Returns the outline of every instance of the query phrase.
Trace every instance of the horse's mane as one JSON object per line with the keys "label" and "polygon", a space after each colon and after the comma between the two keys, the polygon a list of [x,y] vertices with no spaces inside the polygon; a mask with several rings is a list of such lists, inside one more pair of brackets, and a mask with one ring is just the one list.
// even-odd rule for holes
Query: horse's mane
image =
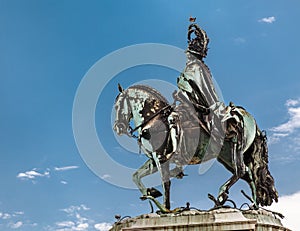
{"label": "horse's mane", "polygon": [[154,98],[158,100],[165,102],[163,103],[168,103],[168,101],[160,92],[153,88],[149,86],[145,85],[135,85],[131,86],[127,89],[136,89],[141,90],[146,92]]}
{"label": "horse's mane", "polygon": [[274,180],[268,168],[268,156],[267,141],[265,136],[258,128],[258,133],[251,148],[246,152],[244,157],[248,163],[247,164],[252,172],[254,182],[256,189],[257,199],[257,203],[263,206],[270,206],[274,200],[276,203],[278,200],[278,193],[275,187]]}

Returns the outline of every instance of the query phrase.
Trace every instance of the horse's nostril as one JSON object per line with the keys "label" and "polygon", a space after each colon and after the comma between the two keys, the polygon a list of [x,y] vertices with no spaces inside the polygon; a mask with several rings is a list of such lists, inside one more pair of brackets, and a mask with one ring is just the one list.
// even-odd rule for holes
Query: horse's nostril
{"label": "horse's nostril", "polygon": [[116,123],[113,128],[117,133],[119,135],[121,135],[126,129],[126,128],[125,124],[121,123]]}

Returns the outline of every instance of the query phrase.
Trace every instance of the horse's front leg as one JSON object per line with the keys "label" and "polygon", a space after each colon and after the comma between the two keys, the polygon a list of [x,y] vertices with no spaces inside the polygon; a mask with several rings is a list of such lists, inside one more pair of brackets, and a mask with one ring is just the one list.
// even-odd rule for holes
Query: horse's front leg
{"label": "horse's front leg", "polygon": [[161,167],[162,183],[163,183],[164,193],[164,204],[167,209],[170,209],[170,189],[171,185],[170,176],[169,162],[168,161],[164,163],[163,163]]}
{"label": "horse's front leg", "polygon": [[[138,187],[142,194],[141,200],[142,199],[149,199],[153,201],[155,203],[162,213],[168,213],[171,211],[163,205],[155,198],[162,195],[159,191],[154,188],[146,188],[142,182],[141,179],[146,176],[154,173],[158,171],[158,169],[156,166],[155,162],[151,159],[150,159],[144,163],[144,165],[139,168],[133,175],[133,180]],[[167,186],[168,184],[167,182],[165,186],[164,184],[164,189],[168,188],[167,189],[167,195],[169,195],[169,189]],[[169,196],[167,197],[169,201]],[[166,199],[166,195],[165,193],[165,197]]]}
{"label": "horse's front leg", "polygon": [[[148,159],[133,175],[132,178],[134,183],[136,184],[143,196],[147,196],[147,195],[151,190],[146,188],[144,184],[143,184],[141,180],[142,178],[151,174],[154,174],[158,170],[155,164],[152,159]],[[151,192],[150,193],[151,195]]]}
{"label": "horse's front leg", "polygon": [[158,170],[160,172],[162,183],[163,188],[164,192],[164,207],[165,205],[166,209],[170,209],[170,187],[171,183],[170,178],[170,171],[169,167],[170,167],[169,161],[167,161],[163,163],[161,163],[161,161],[156,152],[153,152],[152,155]]}

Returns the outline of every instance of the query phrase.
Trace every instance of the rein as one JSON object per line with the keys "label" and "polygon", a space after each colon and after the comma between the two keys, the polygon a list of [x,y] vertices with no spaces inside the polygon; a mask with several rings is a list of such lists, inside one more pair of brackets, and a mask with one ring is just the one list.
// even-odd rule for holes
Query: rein
{"label": "rein", "polygon": [[[174,109],[175,102],[171,105],[169,105],[169,104],[162,108],[151,116],[145,121],[139,125],[134,128],[131,127],[129,121],[128,122],[128,132],[127,134],[134,138],[138,139],[140,138],[133,133],[138,130],[138,129],[142,127],[158,115],[163,112],[165,112],[166,109],[171,110],[173,107]],[[127,89],[124,93],[126,95],[123,97],[128,98]],[[127,99],[127,106],[131,108],[132,109],[128,101]]]}
{"label": "rein", "polygon": [[129,124],[128,128],[129,126],[129,132],[132,137],[137,138],[138,138],[137,136],[133,134],[136,131],[140,128],[142,127],[158,115],[163,112],[167,109],[169,109],[169,110],[173,108],[173,106],[172,105],[168,105],[162,108],[158,111],[155,113],[145,121],[139,125],[134,128],[132,128]]}

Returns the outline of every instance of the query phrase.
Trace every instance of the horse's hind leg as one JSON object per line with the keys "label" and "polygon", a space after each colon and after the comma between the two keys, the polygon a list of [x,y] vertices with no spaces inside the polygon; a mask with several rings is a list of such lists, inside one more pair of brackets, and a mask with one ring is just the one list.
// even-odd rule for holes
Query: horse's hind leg
{"label": "horse's hind leg", "polygon": [[233,176],[221,186],[219,191],[218,198],[218,202],[222,205],[225,203],[228,197],[229,189],[244,175],[247,167],[245,165],[243,158],[243,154],[241,150],[243,141],[241,135],[241,133],[237,133],[232,139],[231,148],[231,159],[233,172]]}
{"label": "horse's hind leg", "polygon": [[256,188],[253,177],[252,173],[250,169],[250,168],[247,167],[246,173],[247,172],[249,177],[249,181],[246,182],[249,184],[249,185],[251,189],[252,193],[252,199],[251,203],[252,202],[254,206],[254,208],[258,208],[257,201]]}
{"label": "horse's hind leg", "polygon": [[230,187],[236,183],[238,181],[239,177],[235,174],[220,187],[217,200],[219,204],[219,205],[223,205],[226,201],[228,197]]}
{"label": "horse's hind leg", "polygon": [[246,170],[246,166],[244,162],[243,153],[242,151],[243,143],[242,133],[240,132],[239,132],[233,137],[232,142],[232,146],[231,150],[232,156],[232,161],[234,169],[234,173],[239,177],[241,177],[245,174]]}

